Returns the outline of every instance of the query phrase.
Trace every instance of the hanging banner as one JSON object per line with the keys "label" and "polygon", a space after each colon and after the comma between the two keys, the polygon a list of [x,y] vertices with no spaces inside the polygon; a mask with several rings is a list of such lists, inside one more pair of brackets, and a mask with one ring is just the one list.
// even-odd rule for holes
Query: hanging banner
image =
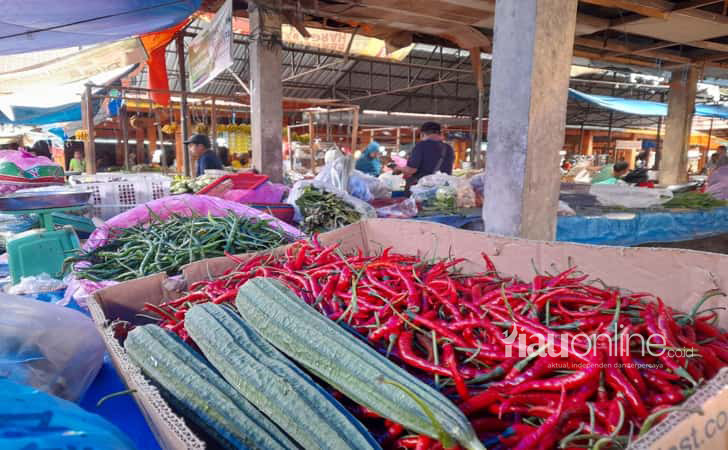
{"label": "hanging banner", "polygon": [[[307,27],[306,29],[312,37],[306,39],[291,25],[283,24],[281,29],[283,42],[288,45],[295,45],[318,49],[330,52],[345,54],[352,34],[348,32],[333,31]],[[414,45],[407,46],[387,54],[385,41],[377,38],[355,35],[350,51],[352,55],[375,57],[400,61],[407,57]],[[235,34],[250,35],[250,26],[248,18],[242,17],[233,17],[233,30]],[[206,21],[212,20],[212,14],[200,14],[199,18]]]}
{"label": "hanging banner", "polygon": [[232,19],[232,0],[227,0],[212,19],[208,28],[200,32],[190,43],[188,56],[190,77],[190,90],[195,93],[222,72],[233,65],[232,48],[233,42]]}
{"label": "hanging banner", "polygon": [[[141,41],[137,38],[132,38],[108,44],[89,48],[82,51],[60,57],[51,52],[44,52],[52,58],[43,62],[39,58],[35,64],[0,73],[0,95],[7,95],[15,93],[30,93],[37,92],[42,89],[63,86],[88,79],[110,71],[118,70],[147,60],[147,54]],[[11,61],[15,56],[2,57]]]}

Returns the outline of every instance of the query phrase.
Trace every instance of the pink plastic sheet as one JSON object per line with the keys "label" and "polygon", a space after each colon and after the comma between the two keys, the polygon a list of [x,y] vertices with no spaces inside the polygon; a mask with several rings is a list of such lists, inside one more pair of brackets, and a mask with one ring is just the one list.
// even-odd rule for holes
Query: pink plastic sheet
{"label": "pink plastic sheet", "polygon": [[[268,220],[271,225],[287,233],[295,239],[306,237],[299,230],[268,214],[247,206],[215,197],[202,195],[182,194],[158,199],[136,207],[112,218],[103,225],[95,230],[84,245],[84,250],[89,251],[107,243],[111,232],[115,229],[132,227],[150,222],[150,210],[162,219],[166,219],[173,215],[178,215],[187,217],[195,215],[210,215],[218,217],[226,216],[231,212],[243,217],[256,218],[262,220]],[[86,308],[88,298],[97,290],[117,284],[115,281],[107,281],[95,282],[83,279],[77,279],[73,274],[67,279],[68,285],[65,297],[60,303],[67,304],[73,297],[80,306]]]}
{"label": "pink plastic sheet", "polygon": [[256,218],[269,221],[271,225],[289,234],[294,238],[301,238],[305,236],[299,230],[268,214],[242,204],[211,196],[187,194],[169,196],[143,204],[112,218],[93,232],[85,244],[84,249],[88,251],[106,244],[113,229],[127,228],[151,222],[150,210],[162,219],[166,219],[173,215],[189,216],[200,215],[205,216],[209,214],[218,217],[225,216],[232,212],[242,217]]}
{"label": "pink plastic sheet", "polygon": [[239,189],[234,189],[225,193],[223,198],[226,200],[242,203],[280,203],[289,190],[288,187],[282,184],[267,182],[253,190]]}

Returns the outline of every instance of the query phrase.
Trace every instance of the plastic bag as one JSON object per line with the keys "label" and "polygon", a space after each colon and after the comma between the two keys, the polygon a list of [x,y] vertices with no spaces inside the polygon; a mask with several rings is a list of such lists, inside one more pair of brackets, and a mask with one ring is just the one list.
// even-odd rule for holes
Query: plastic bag
{"label": "plastic bag", "polygon": [[35,156],[28,152],[21,150],[17,151],[13,150],[2,150],[0,153],[0,176],[3,178],[0,182],[0,195],[8,194],[20,189],[59,184],[65,184],[64,171],[62,167],[46,157],[42,156]]}
{"label": "plastic bag", "polygon": [[628,185],[614,184],[595,184],[590,186],[589,193],[595,196],[601,205],[606,206],[616,206],[628,208],[646,208],[658,206],[672,199],[673,193],[666,189],[656,189],[637,187],[633,187]]}
{"label": "plastic bag", "polygon": [[303,180],[295,183],[290,192],[286,202],[294,207],[295,211],[294,218],[295,222],[300,222],[303,218],[297,205],[296,201],[302,194],[305,187],[312,186],[317,189],[333,193],[350,205],[360,214],[362,219],[369,218],[377,218],[377,212],[373,206],[357,198],[352,196],[347,193],[333,188],[317,180]]}
{"label": "plastic bag", "polygon": [[42,274],[26,277],[22,277],[19,283],[11,286],[7,290],[8,293],[13,295],[28,294],[61,290],[66,287],[66,283],[60,280],[53,278],[48,273],[40,273]]}
{"label": "plastic bag", "polygon": [[383,218],[396,218],[405,219],[415,217],[418,213],[417,203],[413,198],[409,198],[395,204],[379,208],[376,209],[378,217]]}
{"label": "plastic bag", "polygon": [[350,175],[354,169],[354,159],[350,156],[340,156],[330,163],[324,166],[315,178],[315,180],[331,187],[339,191],[344,191],[348,192]]}
{"label": "plastic bag", "polygon": [[482,196],[484,191],[485,177],[485,172],[482,172],[475,175],[470,178],[470,184],[474,192]]}
{"label": "plastic bag", "polygon": [[[374,199],[390,198],[392,190],[384,183],[379,178],[371,176],[354,169],[350,175],[349,186],[349,193],[354,196],[368,202]],[[361,196],[357,194],[358,190],[363,191]],[[354,188],[359,185],[358,189]]]}
{"label": "plastic bag", "polygon": [[98,449],[131,450],[135,448],[131,440],[115,426],[100,416],[86,411],[73,403],[49,395],[32,387],[19,384],[9,380],[0,380],[0,402],[3,406],[2,413],[3,418],[0,422],[0,449]]}
{"label": "plastic bag", "polygon": [[471,208],[475,206],[475,193],[469,181],[463,178],[449,175],[438,171],[437,173],[425,176],[420,179],[416,185],[411,187],[412,196],[416,201],[424,203],[431,203],[436,197],[439,188],[445,186],[453,186],[457,192],[456,197],[456,206],[459,208]]}
{"label": "plastic bag", "polygon": [[405,184],[405,178],[401,175],[395,175],[391,173],[383,173],[377,178],[391,191],[400,191],[404,190]]}
{"label": "plastic bag", "polygon": [[0,317],[0,378],[5,378],[37,388],[62,398],[73,401],[80,399],[96,376],[102,364],[105,347],[100,335],[91,319],[78,312],[55,304],[38,301],[22,297],[0,294],[2,313]]}
{"label": "plastic bag", "polygon": [[202,195],[183,194],[179,195],[166,197],[143,204],[114,217],[93,232],[84,246],[84,250],[91,250],[107,243],[112,230],[120,228],[128,228],[150,222],[150,210],[162,219],[166,219],[173,215],[189,216],[200,215],[225,216],[232,212],[243,217],[257,218],[263,220],[268,220],[271,225],[287,233],[295,238],[305,237],[298,229],[268,214],[247,206],[215,197]]}
{"label": "plastic bag", "polygon": [[728,166],[722,166],[713,171],[707,181],[707,185],[706,192],[712,194],[716,199],[728,200]]}
{"label": "plastic bag", "polygon": [[558,206],[557,215],[562,216],[572,216],[577,214],[575,212],[566,202],[559,200]]}

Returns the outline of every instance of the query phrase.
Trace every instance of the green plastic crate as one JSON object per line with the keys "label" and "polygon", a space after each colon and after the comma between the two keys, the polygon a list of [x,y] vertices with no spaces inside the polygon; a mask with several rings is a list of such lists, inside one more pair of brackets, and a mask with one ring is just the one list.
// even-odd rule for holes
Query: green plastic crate
{"label": "green plastic crate", "polygon": [[18,283],[21,278],[46,273],[53,277],[59,277],[61,272],[64,260],[77,252],[80,247],[80,242],[73,228],[66,226],[61,229],[50,231],[42,229],[31,230],[16,235],[7,241],[8,264],[13,285]]}

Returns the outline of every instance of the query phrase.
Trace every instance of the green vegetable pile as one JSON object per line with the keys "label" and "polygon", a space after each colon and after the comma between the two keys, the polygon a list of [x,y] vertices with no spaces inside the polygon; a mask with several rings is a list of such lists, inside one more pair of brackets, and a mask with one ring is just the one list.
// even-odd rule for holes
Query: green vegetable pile
{"label": "green vegetable pile", "polygon": [[693,191],[677,194],[669,201],[662,205],[667,208],[705,209],[709,209],[726,206],[728,204],[726,201],[715,198],[711,194]]}
{"label": "green vegetable pile", "polygon": [[301,225],[301,230],[308,234],[328,231],[354,223],[360,220],[361,216],[353,207],[334,194],[316,189],[312,186],[307,186],[304,190],[302,195],[296,200],[296,204],[300,210],[303,217]]}
{"label": "green vegetable pile", "polygon": [[225,217],[189,217],[173,216],[164,221],[153,215],[153,221],[143,226],[119,229],[110,242],[89,252],[85,252],[66,260],[65,267],[77,262],[87,262],[92,264],[88,267],[75,267],[76,277],[97,281],[105,280],[124,281],[162,272],[172,275],[179,273],[182,266],[203,259],[222,256],[226,253],[236,254],[266,250],[291,242],[292,238],[282,231],[271,226],[268,221],[251,219],[231,214]]}

